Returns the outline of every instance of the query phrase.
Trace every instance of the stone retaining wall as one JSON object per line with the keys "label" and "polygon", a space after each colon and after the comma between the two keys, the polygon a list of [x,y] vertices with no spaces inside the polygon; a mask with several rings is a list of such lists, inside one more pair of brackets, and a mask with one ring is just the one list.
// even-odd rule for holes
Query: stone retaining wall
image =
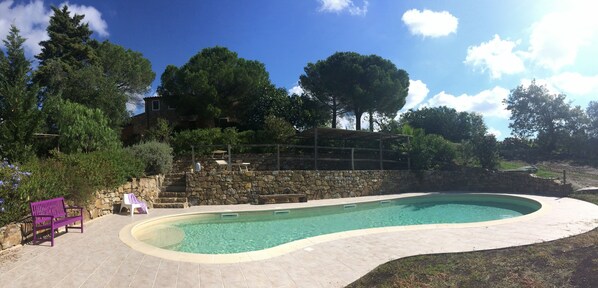
{"label": "stone retaining wall", "polygon": [[190,205],[212,205],[248,203],[250,192],[257,192],[261,194],[305,193],[310,200],[414,192],[450,191],[471,191],[505,193],[535,194],[557,196],[564,196],[572,191],[571,185],[563,185],[551,180],[536,178],[527,174],[485,171],[481,169],[465,169],[457,171],[370,171],[254,171],[244,172],[214,171],[195,173],[186,173],[187,193]]}
{"label": "stone retaining wall", "polygon": [[[134,193],[138,198],[147,202],[149,207],[153,207],[154,199],[156,199],[165,176],[158,175],[158,176],[147,177],[135,179],[115,189],[105,190],[96,192],[96,200],[85,208],[84,217],[84,221],[113,213],[118,212],[122,198],[124,193]],[[0,227],[0,251],[15,246],[24,242],[28,242],[32,236],[31,220],[29,216],[20,223],[12,223],[4,227]]]}

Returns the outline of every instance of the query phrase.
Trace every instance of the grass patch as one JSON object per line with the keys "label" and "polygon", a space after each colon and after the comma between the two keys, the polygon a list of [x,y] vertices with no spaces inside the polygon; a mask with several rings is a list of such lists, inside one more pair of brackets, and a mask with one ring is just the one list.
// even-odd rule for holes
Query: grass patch
{"label": "grass patch", "polygon": [[[549,167],[542,165],[535,165],[538,169],[537,173],[534,174],[538,177],[550,179],[558,178],[562,177],[562,173],[558,173],[550,170]],[[504,161],[504,160],[499,162],[499,170],[505,170],[516,169],[524,166],[528,166],[533,165],[522,161]]]}
{"label": "grass patch", "polygon": [[[462,253],[427,255],[416,256],[395,260],[382,265],[348,286],[352,288],[365,287],[593,287],[598,281],[598,228],[587,233],[567,238],[539,244],[494,250]],[[587,193],[573,193],[569,197],[586,201],[598,205],[598,195]]]}
{"label": "grass patch", "polygon": [[382,265],[348,286],[353,288],[362,287],[593,287],[598,281],[598,228],[588,233],[554,241],[533,245],[487,251],[416,256],[395,260]]}

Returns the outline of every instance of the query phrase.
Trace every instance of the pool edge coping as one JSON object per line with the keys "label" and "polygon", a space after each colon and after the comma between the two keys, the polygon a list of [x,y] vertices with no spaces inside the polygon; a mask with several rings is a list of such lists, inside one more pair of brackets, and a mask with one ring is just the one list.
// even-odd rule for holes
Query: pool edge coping
{"label": "pool edge coping", "polygon": [[313,203],[309,206],[289,207],[289,209],[333,206],[351,203],[363,203],[389,199],[396,199],[428,195],[441,194],[449,195],[453,194],[486,195],[516,197],[523,198],[540,203],[541,207],[537,211],[521,216],[505,219],[466,223],[432,224],[383,227],[360,229],[321,235],[293,241],[273,247],[261,250],[246,252],[226,254],[203,254],[173,251],[159,248],[137,240],[133,235],[134,228],[149,222],[155,223],[166,222],[168,218],[177,217],[184,215],[215,213],[237,212],[256,211],[273,211],[281,208],[268,206],[246,210],[240,209],[236,210],[230,209],[216,211],[194,212],[177,213],[133,222],[122,228],[119,232],[119,239],[132,249],[145,254],[169,260],[205,264],[226,264],[265,260],[306,248],[310,246],[331,241],[367,235],[405,231],[429,230],[440,228],[458,229],[494,226],[525,221],[539,217],[549,212],[553,207],[543,198],[546,196],[531,195],[500,193],[466,192],[457,193],[453,192],[429,192],[427,193],[411,193],[383,195],[377,200],[371,200],[363,198],[339,198],[341,201],[345,199],[350,201],[335,203]]}

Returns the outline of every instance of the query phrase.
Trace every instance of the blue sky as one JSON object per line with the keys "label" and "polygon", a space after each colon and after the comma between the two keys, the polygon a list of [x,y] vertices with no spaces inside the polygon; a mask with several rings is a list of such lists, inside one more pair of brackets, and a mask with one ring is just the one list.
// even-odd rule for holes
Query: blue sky
{"label": "blue sky", "polygon": [[[555,93],[565,93],[572,104],[586,107],[589,101],[598,101],[598,34],[598,18],[593,13],[598,7],[593,1],[526,1],[516,0],[496,1],[474,0],[452,1],[338,0],[276,0],[128,1],[107,0],[103,1],[72,1],[68,3],[73,12],[84,14],[97,39],[109,41],[140,52],[151,61],[157,76],[148,95],[154,94],[161,74],[168,64],[182,65],[203,48],[219,45],[237,52],[240,57],[264,62],[274,84],[296,92],[297,81],[307,63],[323,59],[338,51],[352,51],[364,54],[376,54],[390,60],[410,74],[411,86],[405,109],[445,105],[461,111],[477,112],[483,115],[490,130],[500,139],[509,136],[508,121],[509,114],[501,103],[510,90],[535,78]],[[14,23],[28,40],[26,50],[29,57],[39,52],[38,42],[47,38],[45,31],[50,15],[50,5],[62,5],[63,1],[4,1],[0,2],[0,38],[5,39],[10,25]],[[352,126],[351,119],[345,119],[341,125]]]}

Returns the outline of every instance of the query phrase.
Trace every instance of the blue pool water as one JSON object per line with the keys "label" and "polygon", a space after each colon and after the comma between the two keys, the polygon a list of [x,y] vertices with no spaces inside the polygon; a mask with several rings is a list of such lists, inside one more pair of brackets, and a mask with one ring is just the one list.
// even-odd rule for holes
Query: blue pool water
{"label": "blue pool water", "polygon": [[457,195],[430,195],[373,202],[323,207],[253,212],[202,214],[182,218],[153,228],[149,226],[144,230],[151,230],[153,233],[140,233],[145,235],[137,239],[161,248],[185,252],[208,254],[221,254],[245,252],[265,249],[304,238],[344,231],[378,227],[446,223],[463,223],[495,220],[515,217],[531,213],[541,208],[539,203],[524,198],[488,195],[455,194]]}

